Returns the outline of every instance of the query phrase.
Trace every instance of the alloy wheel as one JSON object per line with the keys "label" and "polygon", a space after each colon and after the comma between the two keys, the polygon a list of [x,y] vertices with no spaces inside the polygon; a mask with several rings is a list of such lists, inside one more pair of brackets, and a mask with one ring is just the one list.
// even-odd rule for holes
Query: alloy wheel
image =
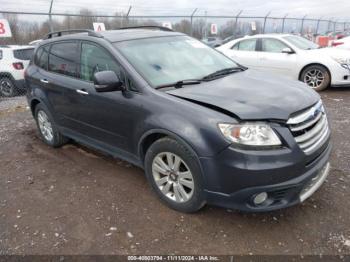
{"label": "alloy wheel", "polygon": [[162,152],[157,155],[154,159],[152,165],[152,172],[154,180],[157,186],[162,193],[167,197],[177,203],[183,203],[189,201],[193,195],[194,189],[194,181],[193,176],[190,170],[182,158],[177,155],[173,153],[167,152]]}
{"label": "alloy wheel", "polygon": [[325,79],[324,73],[321,70],[317,69],[313,69],[308,71],[307,71],[304,77],[304,82],[310,86],[310,87],[315,89],[320,87],[323,83]]}
{"label": "alloy wheel", "polygon": [[13,87],[11,82],[8,82],[11,80],[6,79],[2,79],[0,82],[0,90],[1,94],[3,94],[5,96],[11,96],[13,92]]}
{"label": "alloy wheel", "polygon": [[53,137],[53,132],[52,125],[47,115],[44,111],[40,110],[38,113],[38,123],[40,131],[44,138],[48,141],[52,141]]}

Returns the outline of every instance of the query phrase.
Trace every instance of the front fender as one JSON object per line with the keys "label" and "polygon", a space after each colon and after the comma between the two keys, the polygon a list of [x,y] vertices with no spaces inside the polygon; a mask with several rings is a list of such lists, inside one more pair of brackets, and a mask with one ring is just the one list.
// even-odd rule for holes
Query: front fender
{"label": "front fender", "polygon": [[156,134],[163,134],[177,139],[187,145],[195,152],[198,157],[208,157],[216,154],[228,146],[229,144],[221,135],[216,125],[217,120],[208,118],[206,119],[206,123],[202,123],[203,119],[199,119],[195,120],[190,118],[185,118],[178,114],[162,114],[158,115],[155,115],[145,120],[145,126],[148,127],[142,134],[138,144],[138,152],[140,152],[142,143],[149,135]]}

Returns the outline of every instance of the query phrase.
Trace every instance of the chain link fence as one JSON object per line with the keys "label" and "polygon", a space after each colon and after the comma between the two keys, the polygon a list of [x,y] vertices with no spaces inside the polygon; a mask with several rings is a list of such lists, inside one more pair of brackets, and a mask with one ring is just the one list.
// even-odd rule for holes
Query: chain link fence
{"label": "chain link fence", "polygon": [[301,35],[307,37],[312,40],[318,35],[338,31],[342,32],[350,30],[350,22],[345,22],[329,19],[321,19],[310,18],[306,16],[299,18],[291,17],[286,15],[282,17],[274,17],[269,14],[261,16],[245,16],[243,11],[231,16],[216,16],[203,14],[194,9],[193,12],[186,15],[154,15],[150,16],[138,15],[131,15],[131,7],[125,12],[112,15],[105,15],[97,14],[88,9],[81,9],[77,14],[58,13],[54,13],[50,11],[46,13],[36,12],[24,12],[6,11],[0,10],[0,18],[4,18],[8,20],[12,33],[12,38],[0,38],[0,98],[24,95],[26,91],[23,84],[24,69],[29,61],[16,58],[15,53],[30,53],[30,51],[25,51],[27,47],[22,47],[23,51],[14,51],[12,45],[33,45],[32,51],[36,41],[42,39],[45,35],[51,31],[55,31],[71,29],[93,29],[93,22],[103,22],[108,30],[131,26],[144,25],[161,25],[166,22],[171,24],[173,30],[185,33],[199,39],[211,36],[210,27],[211,24],[217,24],[218,32],[216,36],[222,39],[229,37],[237,37],[254,34],[263,33],[292,33]]}

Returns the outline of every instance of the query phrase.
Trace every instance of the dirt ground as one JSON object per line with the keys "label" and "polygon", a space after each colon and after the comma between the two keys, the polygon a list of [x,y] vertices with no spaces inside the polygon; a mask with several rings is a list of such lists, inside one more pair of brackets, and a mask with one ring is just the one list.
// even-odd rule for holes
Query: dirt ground
{"label": "dirt ground", "polygon": [[150,190],[142,170],[122,161],[94,152],[76,144],[69,144],[59,149],[50,148],[39,140],[34,122],[23,98],[12,100],[0,101],[0,254],[122,254],[253,254],[334,254],[339,255],[350,254],[350,92],[350,88],[334,88],[322,93],[332,127],[334,147],[331,160],[332,168],[330,176],[322,188],[303,204],[280,211],[260,214],[246,214],[235,211],[212,207],[206,207],[198,213],[189,215],[182,214],[165,207]]}

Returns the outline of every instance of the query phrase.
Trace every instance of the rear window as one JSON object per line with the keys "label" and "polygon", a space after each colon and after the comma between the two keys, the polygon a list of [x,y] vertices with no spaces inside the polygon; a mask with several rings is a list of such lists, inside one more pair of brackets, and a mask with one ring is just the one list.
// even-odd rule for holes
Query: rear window
{"label": "rear window", "polygon": [[49,71],[73,77],[77,77],[77,63],[76,63],[78,51],[78,44],[75,42],[64,42],[60,43],[54,44],[51,47],[49,57]]}
{"label": "rear window", "polygon": [[255,39],[250,39],[246,40],[243,40],[239,42],[232,47],[233,50],[246,51],[256,51],[256,44],[257,40]]}
{"label": "rear window", "polygon": [[49,47],[47,46],[42,46],[44,47],[40,47],[37,51],[34,58],[34,63],[39,67],[43,69],[47,70],[48,64],[48,51]]}
{"label": "rear window", "polygon": [[34,48],[31,48],[27,49],[22,49],[14,50],[13,53],[14,51],[14,56],[16,59],[23,60],[30,60],[33,54],[34,50]]}

